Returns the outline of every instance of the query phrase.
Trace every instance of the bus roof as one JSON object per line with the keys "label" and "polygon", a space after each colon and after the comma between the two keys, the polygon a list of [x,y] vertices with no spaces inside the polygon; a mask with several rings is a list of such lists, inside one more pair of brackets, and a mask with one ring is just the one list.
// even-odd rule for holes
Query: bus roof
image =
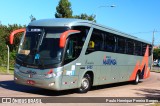
{"label": "bus roof", "polygon": [[100,24],[98,24],[92,21],[78,19],[70,18],[56,18],[54,19],[46,19],[36,20],[30,23],[29,22],[29,26],[45,26],[49,27],[60,26],[58,27],[64,26],[68,26],[68,27],[81,25],[82,26],[87,26],[97,28],[102,30],[105,31],[116,34],[122,36],[133,39],[139,41],[144,42],[150,44],[152,43],[147,41],[146,41],[139,38],[126,33],[120,31],[112,28],[110,27],[105,26]]}

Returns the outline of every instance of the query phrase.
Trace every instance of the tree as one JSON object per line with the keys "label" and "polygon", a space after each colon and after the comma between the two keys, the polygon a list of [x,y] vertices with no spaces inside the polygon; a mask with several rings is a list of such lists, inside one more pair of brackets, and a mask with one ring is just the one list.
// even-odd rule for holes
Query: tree
{"label": "tree", "polygon": [[160,59],[160,49],[154,49],[153,54],[153,58],[156,59]]}
{"label": "tree", "polygon": [[[20,41],[20,37],[22,36],[15,36],[14,43],[15,44],[11,45],[9,43],[9,36],[12,31],[18,29],[26,27],[27,26],[16,25],[18,24],[15,24],[11,25],[7,25],[9,26],[4,25],[0,25],[0,52],[1,50],[0,57],[0,65],[8,63],[7,62],[7,49],[6,45],[9,45],[10,49],[10,64],[12,64],[13,66],[15,58],[17,50],[18,50],[19,43]],[[20,35],[22,35],[21,33]]]}
{"label": "tree", "polygon": [[7,27],[2,25],[0,25],[0,52],[1,50],[0,57],[0,65],[5,64],[7,59],[6,60],[6,55],[5,54],[7,53],[6,50],[7,49],[6,46],[5,42],[6,44],[5,40],[5,36],[3,35],[6,35],[6,31]]}
{"label": "tree", "polygon": [[30,17],[31,22],[37,19],[32,15]]}
{"label": "tree", "polygon": [[75,18],[79,19],[88,20],[96,22],[95,17],[95,15],[88,15],[85,13],[83,13],[79,15],[74,15],[76,16],[72,15],[71,3],[67,0],[60,0],[58,6],[56,8],[57,12],[55,13],[55,17],[58,18]]}
{"label": "tree", "polygon": [[67,0],[60,0],[58,6],[56,8],[57,12],[55,13],[55,17],[58,18],[72,18],[72,14],[71,3]]}
{"label": "tree", "polygon": [[95,15],[88,15],[85,13],[80,14],[82,15],[77,15],[73,16],[74,18],[86,20],[92,21],[96,22],[95,17]]}

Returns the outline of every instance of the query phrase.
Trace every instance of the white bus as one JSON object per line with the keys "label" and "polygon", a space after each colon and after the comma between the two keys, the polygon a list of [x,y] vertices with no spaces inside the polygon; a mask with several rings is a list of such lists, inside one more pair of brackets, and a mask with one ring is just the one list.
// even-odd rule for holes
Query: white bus
{"label": "white bus", "polygon": [[16,83],[31,86],[54,90],[60,90],[73,89],[77,88],[80,93],[85,93],[93,86],[128,81],[133,81],[137,84],[140,79],[148,78],[150,74],[152,45],[150,43],[130,35],[111,28],[100,25],[90,21],[81,20],[77,19],[47,19],[34,21],[29,24],[26,29],[19,29],[12,32],[10,36],[10,43],[13,44],[14,37],[15,33],[24,32],[20,43],[18,52],[16,58],[14,73],[14,79]]}

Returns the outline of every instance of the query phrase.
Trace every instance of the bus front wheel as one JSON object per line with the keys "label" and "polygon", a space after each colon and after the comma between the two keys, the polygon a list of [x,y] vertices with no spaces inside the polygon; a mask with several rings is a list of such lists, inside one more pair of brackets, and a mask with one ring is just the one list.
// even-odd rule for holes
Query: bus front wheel
{"label": "bus front wheel", "polygon": [[88,92],[91,87],[91,78],[89,74],[85,74],[81,81],[81,86],[82,87],[78,88],[78,92],[80,93],[84,93]]}

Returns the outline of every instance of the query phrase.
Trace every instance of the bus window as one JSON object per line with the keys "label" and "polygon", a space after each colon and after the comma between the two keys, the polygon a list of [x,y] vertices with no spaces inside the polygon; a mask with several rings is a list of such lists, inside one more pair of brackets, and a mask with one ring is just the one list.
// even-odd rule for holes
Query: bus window
{"label": "bus window", "polygon": [[[91,53],[95,51],[103,51],[104,49],[104,35],[102,34],[103,33],[98,30],[94,29],[90,39],[86,53],[87,54]],[[92,47],[91,45],[92,43]]]}
{"label": "bus window", "polygon": [[142,56],[144,56],[146,51],[147,44],[143,43],[142,46]]}
{"label": "bus window", "polygon": [[125,53],[125,38],[119,37],[117,39],[117,43],[116,52],[119,53]]}
{"label": "bus window", "polygon": [[80,33],[84,36],[87,36],[90,28],[85,26],[72,26],[73,31],[74,30],[78,30],[82,32]]}
{"label": "bus window", "polygon": [[84,36],[81,35],[81,32],[80,34],[76,34],[70,35],[67,41],[67,46],[65,52],[64,64],[66,64],[78,58],[81,52],[84,42]]}
{"label": "bus window", "polygon": [[106,38],[105,43],[106,41],[105,46],[105,51],[110,52],[114,52],[115,50],[115,46],[116,42],[115,37],[113,34],[107,33],[106,34]]}
{"label": "bus window", "polygon": [[142,49],[141,44],[140,42],[135,42],[135,46],[134,55],[136,55],[141,56],[142,54],[142,50],[141,47]]}
{"label": "bus window", "polygon": [[132,40],[128,40],[127,43],[127,54],[129,54],[133,55],[134,51],[134,42]]}

